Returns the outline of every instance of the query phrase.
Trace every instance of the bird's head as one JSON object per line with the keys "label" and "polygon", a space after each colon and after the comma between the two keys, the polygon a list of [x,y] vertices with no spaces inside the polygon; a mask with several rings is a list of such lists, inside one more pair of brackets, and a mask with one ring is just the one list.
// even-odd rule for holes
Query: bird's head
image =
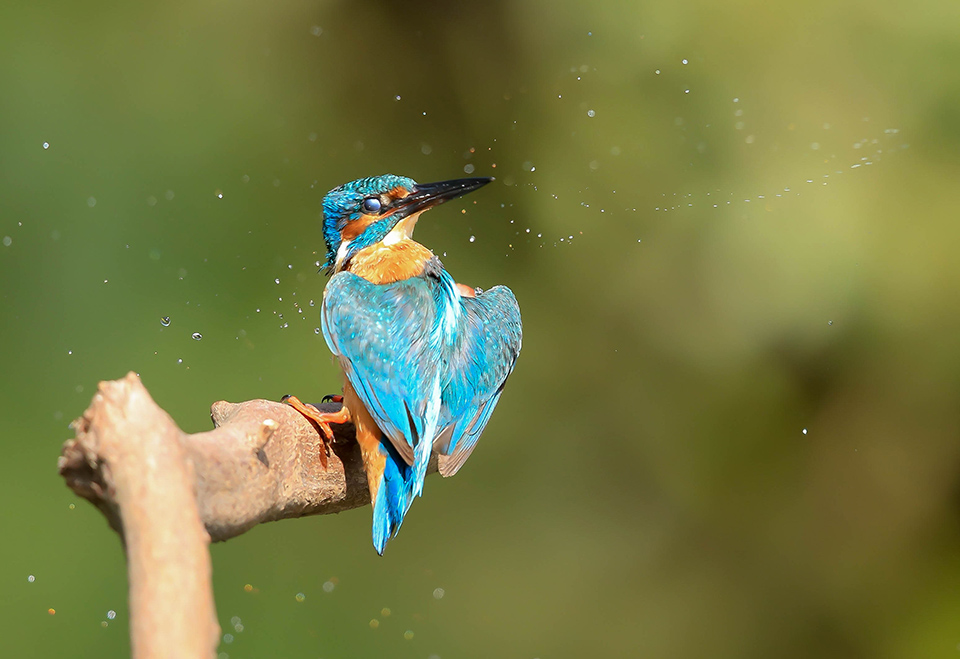
{"label": "bird's head", "polygon": [[341,270],[353,255],[363,248],[382,242],[388,245],[411,236],[420,213],[447,200],[461,196],[491,182],[492,178],[467,178],[419,185],[410,178],[392,175],[383,175],[378,177],[361,178],[339,186],[328,192],[323,201],[323,233],[327,248],[325,265],[329,273]]}

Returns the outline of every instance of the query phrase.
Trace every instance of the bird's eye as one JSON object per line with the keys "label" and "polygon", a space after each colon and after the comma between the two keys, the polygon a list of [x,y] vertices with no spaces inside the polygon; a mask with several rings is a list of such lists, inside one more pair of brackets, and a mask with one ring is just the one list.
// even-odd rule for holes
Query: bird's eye
{"label": "bird's eye", "polygon": [[371,214],[375,214],[380,212],[381,208],[381,204],[380,200],[375,197],[368,197],[363,200],[362,204],[362,208],[365,213]]}

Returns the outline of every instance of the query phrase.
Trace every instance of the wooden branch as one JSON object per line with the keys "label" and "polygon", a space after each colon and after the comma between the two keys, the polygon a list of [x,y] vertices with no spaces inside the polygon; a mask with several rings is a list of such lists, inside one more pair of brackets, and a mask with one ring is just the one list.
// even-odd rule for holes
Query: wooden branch
{"label": "wooden branch", "polygon": [[[237,404],[220,401],[212,406],[213,431],[187,435],[159,408],[133,372],[120,381],[101,382],[89,408],[73,424],[77,437],[64,443],[58,469],[71,489],[94,504],[123,539],[128,561],[132,647],[134,659],[162,657],[215,657],[220,632],[214,607],[208,542],[232,538],[263,522],[308,515],[338,512],[370,503],[365,474],[351,425],[334,426],[335,440],[326,470],[320,466],[321,438],[314,425],[286,404],[259,399]],[[339,404],[321,404],[323,411],[337,411]]]}

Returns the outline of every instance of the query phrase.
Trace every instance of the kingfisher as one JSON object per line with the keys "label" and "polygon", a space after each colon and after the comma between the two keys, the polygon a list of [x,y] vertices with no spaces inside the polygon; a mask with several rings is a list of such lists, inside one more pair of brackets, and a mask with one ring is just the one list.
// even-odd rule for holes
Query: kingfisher
{"label": "kingfisher", "polygon": [[333,435],[330,424],[353,422],[361,451],[373,509],[372,536],[375,549],[381,556],[388,540],[396,534],[414,498],[421,495],[432,453],[438,455],[438,470],[444,478],[455,474],[473,451],[498,402],[521,349],[522,331],[519,304],[509,287],[495,286],[485,291],[456,282],[433,252],[411,238],[420,215],[430,208],[473,191],[491,182],[493,178],[470,178],[420,184],[405,176],[386,175],[358,179],[334,188],[323,198],[323,234],[326,245],[326,272],[330,277],[323,294],[321,321],[323,335],[344,376],[342,408],[329,414],[290,395],[283,399],[321,428],[324,444],[322,458]]}

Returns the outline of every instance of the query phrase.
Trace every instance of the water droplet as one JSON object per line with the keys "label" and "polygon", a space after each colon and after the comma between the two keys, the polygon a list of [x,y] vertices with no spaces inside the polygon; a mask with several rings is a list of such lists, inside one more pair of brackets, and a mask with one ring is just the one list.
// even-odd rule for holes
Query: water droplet
{"label": "water droplet", "polygon": [[174,199],[174,191],[172,190],[167,190],[165,193],[165,199],[169,201]]}
{"label": "water droplet", "polygon": [[683,65],[687,65],[688,64],[688,60],[687,59],[683,59],[681,60]]}
{"label": "water droplet", "polygon": [[323,31],[321,27],[317,25],[315,25],[311,27],[310,32],[313,36],[319,36],[321,35]]}
{"label": "water droplet", "polygon": [[280,283],[280,279],[279,278],[275,278],[275,284],[279,284]]}
{"label": "water droplet", "polygon": [[414,637],[414,632],[411,630],[406,630],[403,635],[405,640],[412,640]]}
{"label": "water droplet", "polygon": [[164,316],[160,318],[160,322],[162,326],[167,327],[171,324],[171,320],[169,316]]}
{"label": "water droplet", "polygon": [[595,111],[592,109],[591,109],[587,111],[587,116],[591,118],[593,118],[595,115]]}
{"label": "water droplet", "polygon": [[373,629],[377,629],[379,626],[379,621],[376,619],[371,619],[369,623],[370,628]]}
{"label": "water droplet", "polygon": [[202,334],[198,332],[195,332],[191,335],[193,339],[198,341],[202,339]]}
{"label": "water droplet", "polygon": [[385,607],[381,609],[381,613],[382,617],[388,617],[391,615],[391,611],[389,608]]}
{"label": "water droplet", "polygon": [[315,333],[315,334],[319,335],[321,333],[321,329],[318,327],[316,327],[314,331]]}
{"label": "water droplet", "polygon": [[217,198],[221,199],[223,198],[223,194],[221,190],[220,191],[219,189],[215,191]]}
{"label": "water droplet", "polygon": [[31,583],[35,582],[35,576],[33,575],[29,575],[27,579],[29,583]]}
{"label": "water droplet", "polygon": [[43,149],[49,149],[49,145],[50,146],[48,142],[43,142],[42,147],[43,145]]}
{"label": "water droplet", "polygon": [[224,643],[229,644],[233,642],[234,638],[232,634],[227,633],[223,635],[223,639]]}
{"label": "water droplet", "polygon": [[112,620],[116,618],[116,614],[115,610],[109,610],[106,615],[106,616],[108,620]]}
{"label": "water droplet", "polygon": [[474,235],[471,235],[468,241],[472,243],[475,242],[476,238]]}
{"label": "water droplet", "polygon": [[464,169],[464,172],[468,174],[472,174],[475,170],[475,166],[472,164],[466,164],[463,169]]}
{"label": "water droplet", "polygon": [[3,245],[9,247],[12,243],[12,237],[8,236],[4,236],[3,241]]}
{"label": "water droplet", "polygon": [[429,155],[432,151],[432,147],[428,144],[424,143],[422,144],[421,145],[421,150],[422,154],[427,155]]}
{"label": "water droplet", "polygon": [[[323,591],[327,593],[333,592],[335,588],[335,584],[331,581],[326,581],[322,586]],[[319,334],[319,327],[318,332]]]}
{"label": "water droplet", "polygon": [[832,326],[833,324],[833,320],[828,320],[828,325]]}
{"label": "water droplet", "polygon": [[813,142],[812,144],[811,142],[810,148],[813,150],[819,150],[820,148],[820,144],[817,142]]}
{"label": "water droplet", "polygon": [[296,594],[295,598],[297,602],[301,602],[305,601],[305,594],[301,592]]}
{"label": "water droplet", "polygon": [[443,598],[445,594],[445,590],[439,587],[434,589],[433,594],[433,598],[438,600]]}
{"label": "water droplet", "polygon": [[802,431],[803,434],[806,435],[808,434],[808,432],[806,428],[803,428]]}
{"label": "water droplet", "polygon": [[87,199],[87,203],[88,207],[92,208],[96,206],[97,201],[95,197],[91,196]]}

